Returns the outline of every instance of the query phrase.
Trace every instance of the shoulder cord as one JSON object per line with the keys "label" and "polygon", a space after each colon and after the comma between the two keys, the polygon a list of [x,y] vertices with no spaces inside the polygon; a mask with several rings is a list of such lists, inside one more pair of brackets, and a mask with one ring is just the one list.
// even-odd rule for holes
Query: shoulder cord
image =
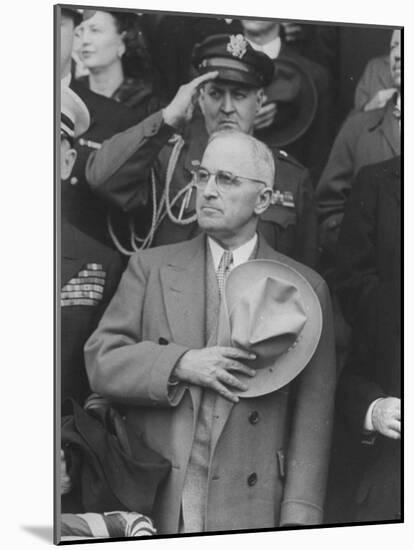
{"label": "shoulder cord", "polygon": [[[152,167],[151,172],[152,202],[153,206],[151,227],[146,236],[142,238],[137,235],[135,230],[133,216],[129,216],[130,239],[132,250],[127,250],[120,242],[115,234],[109,212],[107,220],[108,231],[118,251],[125,255],[131,256],[136,251],[150,247],[156,231],[167,214],[173,223],[180,225],[186,225],[192,223],[196,220],[196,214],[184,219],[182,218],[184,210],[188,205],[190,200],[193,187],[192,181],[182,189],[170,201],[170,187],[173,175],[182,149],[185,143],[181,136],[176,135],[173,149],[167,165],[165,187],[158,206],[157,205],[155,172]],[[172,208],[184,194],[185,196],[182,202],[178,218],[173,214]]]}

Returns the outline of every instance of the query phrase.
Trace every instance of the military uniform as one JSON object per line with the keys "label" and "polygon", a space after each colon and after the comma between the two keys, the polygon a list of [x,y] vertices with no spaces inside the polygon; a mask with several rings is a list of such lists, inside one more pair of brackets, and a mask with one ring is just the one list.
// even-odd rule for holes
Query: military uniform
{"label": "military uniform", "polygon": [[96,327],[98,322],[116,289],[122,272],[123,266],[119,254],[95,241],[64,220],[62,220],[61,233],[61,289],[60,293],[61,335],[60,347],[61,375],[61,400],[62,406],[66,398],[71,397],[82,405],[90,391],[84,364],[83,347],[87,339]]}
{"label": "military uniform", "polygon": [[[85,178],[85,164],[90,153],[100,147],[103,141],[138,122],[135,112],[115,101],[94,93],[72,78],[70,87],[83,101],[86,105],[90,114],[91,122],[90,126],[86,133],[82,135],[75,145],[77,152],[77,159],[70,178],[66,181],[62,181],[61,190],[61,214],[77,228],[98,241],[109,246],[114,247],[108,232],[107,225],[108,205],[96,197],[89,187]],[[122,227],[122,234],[126,233],[124,215],[120,212],[113,211],[112,215],[116,220],[115,224]]]}
{"label": "military uniform", "polygon": [[[193,166],[192,161],[201,161],[208,137],[203,121],[197,117],[186,127],[182,138],[174,133],[174,129],[164,123],[162,113],[158,111],[137,125],[105,142],[100,150],[93,152],[88,161],[86,174],[91,187],[101,197],[127,212],[135,212],[137,218],[144,213],[151,180],[151,171],[154,174],[159,198],[167,186],[170,200],[187,185],[191,183]],[[317,251],[317,229],[316,210],[311,181],[307,170],[286,153],[273,147],[276,168],[275,201],[263,215],[259,227],[273,248],[310,266],[315,266]],[[200,232],[195,221],[184,225],[176,224],[167,215],[155,233],[152,245],[170,244],[191,238]],[[195,216],[195,191],[188,190],[188,202],[183,210],[183,220]],[[172,207],[173,216],[178,217],[183,201]],[[166,178],[173,167],[171,181],[166,186]],[[172,162],[177,151],[178,155],[176,163]]]}

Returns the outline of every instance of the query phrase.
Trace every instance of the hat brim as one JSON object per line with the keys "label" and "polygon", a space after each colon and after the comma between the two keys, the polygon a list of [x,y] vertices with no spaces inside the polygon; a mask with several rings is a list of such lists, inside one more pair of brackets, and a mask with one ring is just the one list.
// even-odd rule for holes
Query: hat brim
{"label": "hat brim", "polygon": [[307,320],[296,343],[285,353],[265,364],[259,359],[245,362],[250,366],[256,370],[256,375],[252,377],[238,373],[233,373],[237,378],[248,386],[248,391],[235,392],[242,398],[252,398],[271,393],[285,386],[300,374],[310,362],[317,348],[322,331],[322,310],[318,297],[310,284],[301,274],[291,267],[283,263],[273,260],[251,260],[238,266],[231,271],[226,281],[220,312],[218,330],[218,346],[233,346],[229,314],[240,295],[252,288],[252,284],[261,280],[265,277],[272,277],[285,279],[294,284],[299,290]]}
{"label": "hat brim", "polygon": [[262,88],[263,86],[258,78],[256,78],[253,74],[246,72],[242,72],[238,70],[220,66],[215,66],[213,67],[209,66],[198,70],[200,75],[213,71],[218,71],[218,76],[213,80],[218,80],[240,84],[247,86],[251,88]]}
{"label": "hat brim", "polygon": [[[307,70],[299,64],[290,60],[277,58],[273,64],[284,66],[290,69],[294,69],[300,75],[301,83],[299,94],[295,99],[295,111],[293,116],[289,117],[289,125],[285,126],[278,125],[278,119],[276,114],[275,122],[269,127],[258,131],[255,134],[258,138],[273,146],[280,147],[286,146],[296,141],[305,134],[315,119],[318,103],[318,96],[314,80]],[[274,102],[278,103],[278,109],[284,109],[283,102],[279,102],[277,91],[277,82],[275,79],[265,88],[265,92],[268,102]]]}

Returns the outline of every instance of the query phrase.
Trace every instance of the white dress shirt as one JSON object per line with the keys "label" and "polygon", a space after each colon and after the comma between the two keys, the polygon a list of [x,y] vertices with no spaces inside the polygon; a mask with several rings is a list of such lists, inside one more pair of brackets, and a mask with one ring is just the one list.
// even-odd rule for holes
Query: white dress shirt
{"label": "white dress shirt", "polygon": [[[249,260],[250,257],[257,243],[257,233],[255,233],[254,237],[244,244],[238,248],[231,251],[233,255],[233,262],[230,268],[230,270],[239,265]],[[224,251],[225,251],[219,244],[210,237],[208,237],[208,242],[212,256],[214,264],[215,271],[217,272],[220,261]]]}
{"label": "white dress shirt", "polygon": [[263,45],[258,44],[249,39],[247,39],[253,49],[264,53],[272,59],[276,59],[279,55],[281,48],[281,41],[280,37],[276,37],[276,38],[267,43]]}

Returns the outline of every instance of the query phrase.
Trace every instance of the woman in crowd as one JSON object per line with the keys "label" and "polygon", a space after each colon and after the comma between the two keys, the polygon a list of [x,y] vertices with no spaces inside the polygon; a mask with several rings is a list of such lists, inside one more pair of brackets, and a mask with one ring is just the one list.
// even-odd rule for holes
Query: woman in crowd
{"label": "woman in crowd", "polygon": [[99,10],[85,10],[82,23],[79,29],[79,56],[89,74],[80,78],[83,83],[96,93],[106,96],[124,104],[135,111],[137,121],[141,120],[161,107],[162,103],[157,92],[157,79],[141,28],[138,15],[133,13]]}

